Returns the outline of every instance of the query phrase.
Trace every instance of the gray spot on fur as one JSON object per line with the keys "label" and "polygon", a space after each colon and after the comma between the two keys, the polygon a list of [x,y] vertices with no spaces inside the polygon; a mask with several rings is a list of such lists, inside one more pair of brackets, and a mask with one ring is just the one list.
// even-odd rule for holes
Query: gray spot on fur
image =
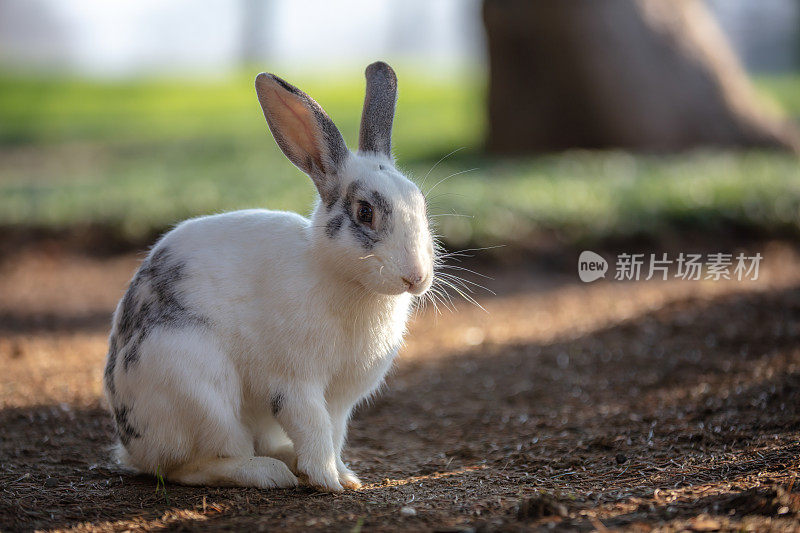
{"label": "gray spot on fur", "polygon": [[104,379],[107,389],[112,397],[116,392],[114,380],[114,375],[117,359],[117,336],[111,336],[109,343],[109,351],[107,357],[107,361],[104,373]]}
{"label": "gray spot on fur", "polygon": [[365,250],[371,250],[378,241],[378,239],[367,232],[361,224],[351,218],[350,223],[351,234],[359,241]]}
{"label": "gray spot on fur", "polygon": [[120,440],[123,445],[127,445],[132,439],[141,438],[141,434],[135,429],[130,420],[130,413],[131,409],[124,405],[119,404],[113,408],[117,432]]}
{"label": "gray spot on fur", "polygon": [[161,327],[177,328],[193,325],[206,325],[208,320],[184,306],[178,285],[184,279],[186,266],[184,262],[175,259],[167,247],[161,247],[144,261],[131,283],[122,301],[115,331],[110,340],[109,358],[106,369],[106,380],[110,392],[114,393],[113,373],[118,361],[119,355],[123,354],[122,364],[125,371],[138,360],[141,343],[154,328]]}
{"label": "gray spot on fur", "polygon": [[366,69],[365,74],[367,85],[359,136],[359,152],[375,152],[390,156],[391,150],[391,134],[397,96],[397,79],[395,73],[389,65],[383,62],[376,62],[369,65]]}
{"label": "gray spot on fur", "polygon": [[352,205],[356,198],[356,196],[363,188],[363,183],[359,180],[355,180],[348,185],[345,196],[345,205]]}
{"label": "gray spot on fur", "polygon": [[330,193],[329,199],[326,202],[326,207],[329,212],[336,204],[339,200],[340,198],[340,194],[338,190],[338,189]]}
{"label": "gray spot on fur", "polygon": [[275,393],[277,394],[272,395],[270,403],[271,411],[273,416],[277,416],[283,407],[284,403],[285,403],[285,399],[284,395],[280,393]]}
{"label": "gray spot on fur", "polygon": [[376,207],[384,214],[387,221],[392,213],[392,208],[391,204],[387,201],[385,197],[378,192],[373,190],[371,194],[372,205]]}
{"label": "gray spot on fur", "polygon": [[326,225],[326,235],[330,238],[334,238],[339,231],[345,219],[345,215],[339,214],[330,219]]}

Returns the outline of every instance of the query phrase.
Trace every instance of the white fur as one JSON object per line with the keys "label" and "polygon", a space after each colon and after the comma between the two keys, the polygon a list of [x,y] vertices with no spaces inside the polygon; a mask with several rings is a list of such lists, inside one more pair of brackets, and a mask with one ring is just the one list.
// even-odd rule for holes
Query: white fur
{"label": "white fur", "polygon": [[[149,255],[168,248],[171,257],[185,266],[185,273],[176,284],[183,306],[205,320],[180,327],[156,325],[140,344],[138,360],[127,368],[119,361],[110,376],[116,392],[105,391],[110,403],[130,406],[128,420],[140,435],[120,448],[122,461],[139,471],[165,474],[168,479],[190,484],[284,487],[298,484],[294,473],[304,475],[312,486],[335,492],[361,483],[341,460],[348,420],[355,405],[378,389],[400,346],[414,295],[402,278],[408,270],[419,272],[422,282],[412,288],[419,295],[431,285],[433,252],[423,198],[416,186],[397,171],[388,156],[352,153],[336,176],[340,191],[356,179],[368,190],[377,190],[393,204],[393,231],[368,251],[343,226],[333,239],[326,232],[326,223],[339,212],[318,202],[310,219],[288,212],[246,210],[187,220],[161,238]],[[123,302],[115,312],[112,338],[119,333]],[[282,399],[277,416],[273,416],[270,405],[276,395]],[[129,347],[120,347],[119,360]]]}

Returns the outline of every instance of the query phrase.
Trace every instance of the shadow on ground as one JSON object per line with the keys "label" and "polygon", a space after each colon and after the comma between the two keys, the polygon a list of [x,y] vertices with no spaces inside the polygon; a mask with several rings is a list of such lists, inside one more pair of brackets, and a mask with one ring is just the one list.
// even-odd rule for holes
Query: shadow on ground
{"label": "shadow on ground", "polygon": [[[126,474],[107,461],[114,431],[100,404],[80,409],[63,404],[0,411],[0,485],[0,526],[3,530],[66,527],[82,524],[123,529],[140,527],[244,529],[389,529],[398,528],[520,530],[551,523],[560,528],[584,530],[645,524],[682,528],[691,520],[708,520],[722,527],[796,525],[799,510],[793,488],[800,450],[800,286],[790,290],[724,296],[711,301],[687,299],[590,334],[546,344],[486,344],[455,356],[402,363],[382,396],[360,410],[353,422],[347,460],[369,485],[362,491],[330,496],[307,489],[270,491],[181,487],[170,484],[158,491],[155,478]],[[400,514],[403,506],[414,507],[415,517]]]}
{"label": "shadow on ground", "polygon": [[88,311],[90,312],[68,314],[60,313],[22,313],[0,312],[0,334],[6,333],[23,334],[34,334],[77,331],[86,332],[104,332],[109,330],[111,319],[111,313],[106,311]]}

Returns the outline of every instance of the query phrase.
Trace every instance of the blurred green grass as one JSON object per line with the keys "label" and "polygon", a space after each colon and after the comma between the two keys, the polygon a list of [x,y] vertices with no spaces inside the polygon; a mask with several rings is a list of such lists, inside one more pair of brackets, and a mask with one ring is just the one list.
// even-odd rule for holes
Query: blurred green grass
{"label": "blurred green grass", "polygon": [[[252,76],[238,76],[217,82],[158,81],[104,83],[70,79],[18,78],[0,75],[0,227],[60,229],[92,225],[106,227],[122,239],[139,240],[186,217],[246,207],[264,207],[308,212],[314,195],[312,184],[283,157],[270,136],[252,88]],[[770,232],[796,232],[800,225],[800,168],[794,156],[772,153],[700,152],[667,156],[631,155],[619,152],[577,152],[520,159],[496,159],[479,156],[484,128],[483,79],[467,72],[449,79],[436,79],[400,70],[401,92],[395,124],[395,150],[400,166],[420,182],[440,157],[456,149],[462,149],[438,165],[424,181],[425,191],[449,175],[474,169],[442,181],[431,194],[434,213],[471,215],[435,218],[449,245],[489,245],[513,241],[528,241],[545,232],[569,244],[630,236],[654,236],[687,229],[717,233],[731,227]],[[308,91],[328,111],[352,147],[355,143],[363,93],[362,77],[355,75],[344,80],[295,76],[289,80]],[[800,75],[759,79],[759,90],[791,116],[800,116]]]}

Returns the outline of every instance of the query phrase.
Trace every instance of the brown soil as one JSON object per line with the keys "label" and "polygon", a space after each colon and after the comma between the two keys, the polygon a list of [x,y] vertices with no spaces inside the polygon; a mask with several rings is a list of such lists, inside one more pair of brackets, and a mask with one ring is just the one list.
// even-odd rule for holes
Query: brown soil
{"label": "brown soil", "polygon": [[414,319],[406,348],[382,395],[356,413],[345,458],[367,484],[362,490],[330,495],[305,488],[273,491],[184,487],[126,473],[108,460],[114,431],[101,399],[100,385],[109,315],[137,264],[137,255],[91,258],[53,246],[33,248],[0,261],[0,530],[64,529],[85,530],[195,529],[288,530],[526,530],[536,528],[574,530],[800,530],[800,396],[800,255],[792,245],[774,243],[760,248],[765,258],[758,282],[578,282],[570,259],[564,271],[534,271],[529,266],[489,267],[496,280],[487,282],[499,295],[479,298],[488,313],[461,303],[457,313],[424,311]]}

